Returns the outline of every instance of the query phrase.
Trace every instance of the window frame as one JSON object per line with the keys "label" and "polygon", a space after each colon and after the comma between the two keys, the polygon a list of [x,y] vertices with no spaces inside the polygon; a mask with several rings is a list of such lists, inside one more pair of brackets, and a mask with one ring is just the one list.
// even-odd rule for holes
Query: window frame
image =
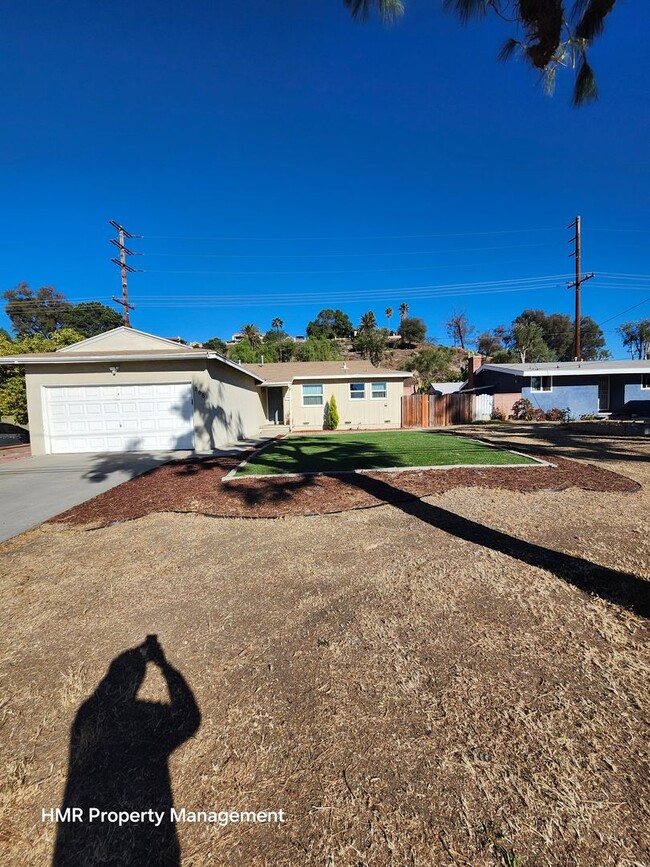
{"label": "window frame", "polygon": [[[350,401],[358,401],[366,399],[366,383],[364,382],[354,381],[349,383],[349,387],[348,394]],[[353,394],[353,388],[355,385],[357,388],[361,385],[362,393]]]}
{"label": "window frame", "polygon": [[[324,387],[322,383],[303,383],[301,386],[301,393],[302,407],[320,407],[324,406]],[[320,388],[320,394],[305,394],[305,388]],[[319,397],[320,399],[319,403],[314,402],[306,403],[305,400],[306,397]]]}
{"label": "window frame", "polygon": [[641,380],[641,389],[650,390],[650,373],[642,373]]}
{"label": "window frame", "polygon": [[[387,400],[388,394],[387,381],[379,381],[377,382],[372,382],[371,385],[371,396],[370,394],[372,400]],[[383,394],[379,395],[374,394],[374,390],[375,386],[383,386]]]}
{"label": "window frame", "polygon": [[[543,393],[545,394],[553,392],[553,376],[547,376],[531,376],[531,380],[530,389],[531,393]],[[540,387],[536,388],[534,384],[536,380],[540,382]],[[549,388],[544,388],[544,381],[548,381],[549,385]]]}

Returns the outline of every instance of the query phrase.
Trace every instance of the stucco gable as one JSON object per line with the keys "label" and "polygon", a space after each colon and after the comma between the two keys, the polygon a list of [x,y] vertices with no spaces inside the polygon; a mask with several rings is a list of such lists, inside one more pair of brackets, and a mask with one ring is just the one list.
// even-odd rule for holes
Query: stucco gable
{"label": "stucco gable", "polygon": [[173,341],[133,329],[122,326],[112,330],[81,341],[58,350],[57,353],[68,354],[87,354],[91,352],[134,351],[160,350],[171,351],[177,351],[181,354],[191,351],[189,348]]}

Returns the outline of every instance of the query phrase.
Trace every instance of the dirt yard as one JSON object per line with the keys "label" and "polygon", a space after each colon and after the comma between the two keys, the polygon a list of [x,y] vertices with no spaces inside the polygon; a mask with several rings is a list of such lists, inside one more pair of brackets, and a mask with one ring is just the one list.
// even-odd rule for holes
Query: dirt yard
{"label": "dirt yard", "polygon": [[[250,520],[260,496],[245,499],[238,517],[201,515],[200,497],[191,513],[146,513],[146,477],[122,487],[133,491],[133,520],[117,522],[113,490],[64,523],[52,523],[0,546],[0,564],[4,593],[2,635],[3,865],[50,865],[57,827],[41,821],[41,809],[62,806],[67,779],[79,776],[80,744],[68,769],[69,734],[79,708],[97,690],[111,661],[155,632],[169,660],[190,686],[201,715],[200,727],[171,754],[169,773],[175,808],[193,810],[284,810],[283,825],[177,824],[182,867],[293,867],[298,864],[331,867],[543,867],[648,867],[650,863],[649,704],[650,442],[641,438],[602,439],[568,435],[559,427],[505,425],[480,429],[491,442],[523,448],[559,464],[566,483],[511,490],[495,476],[440,482],[441,489],[401,491],[399,477],[347,485],[349,512],[337,487],[335,512],[312,515],[302,501],[298,514]],[[123,724],[121,749],[134,764],[156,746]],[[159,668],[151,664],[137,698],[153,702],[167,697]],[[59,858],[57,865],[132,864],[114,855],[126,840],[116,836],[112,855]],[[265,498],[264,510],[306,495],[300,490],[285,490],[280,499]],[[179,864],[152,849],[149,864]],[[114,806],[125,780],[115,775]]]}

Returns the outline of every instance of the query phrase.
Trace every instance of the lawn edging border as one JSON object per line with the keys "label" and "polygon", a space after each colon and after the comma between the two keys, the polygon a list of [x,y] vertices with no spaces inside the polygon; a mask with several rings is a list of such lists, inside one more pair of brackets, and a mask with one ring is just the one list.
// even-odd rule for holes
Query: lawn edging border
{"label": "lawn edging border", "polygon": [[[533,463],[526,464],[465,464],[431,465],[400,467],[386,467],[350,470],[336,470],[312,471],[289,473],[271,473],[255,475],[237,476],[237,473],[255,457],[271,444],[287,438],[290,434],[284,434],[269,441],[252,453],[243,461],[222,478],[222,483],[235,481],[239,482],[254,479],[271,479],[362,474],[415,472],[432,470],[475,469],[526,469],[548,467],[557,468],[556,464],[513,449],[504,449],[495,444],[475,439],[475,442],[491,447],[503,452],[525,458]],[[472,437],[462,437],[467,440]]]}

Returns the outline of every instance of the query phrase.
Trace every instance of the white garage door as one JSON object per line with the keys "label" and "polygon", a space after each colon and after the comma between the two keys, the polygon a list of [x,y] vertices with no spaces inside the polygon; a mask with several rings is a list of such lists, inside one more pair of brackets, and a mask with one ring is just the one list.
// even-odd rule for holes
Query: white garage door
{"label": "white garage door", "polygon": [[66,387],[44,387],[45,434],[49,453],[113,452],[153,450],[194,449],[193,397],[191,383],[171,383],[167,384]]}

